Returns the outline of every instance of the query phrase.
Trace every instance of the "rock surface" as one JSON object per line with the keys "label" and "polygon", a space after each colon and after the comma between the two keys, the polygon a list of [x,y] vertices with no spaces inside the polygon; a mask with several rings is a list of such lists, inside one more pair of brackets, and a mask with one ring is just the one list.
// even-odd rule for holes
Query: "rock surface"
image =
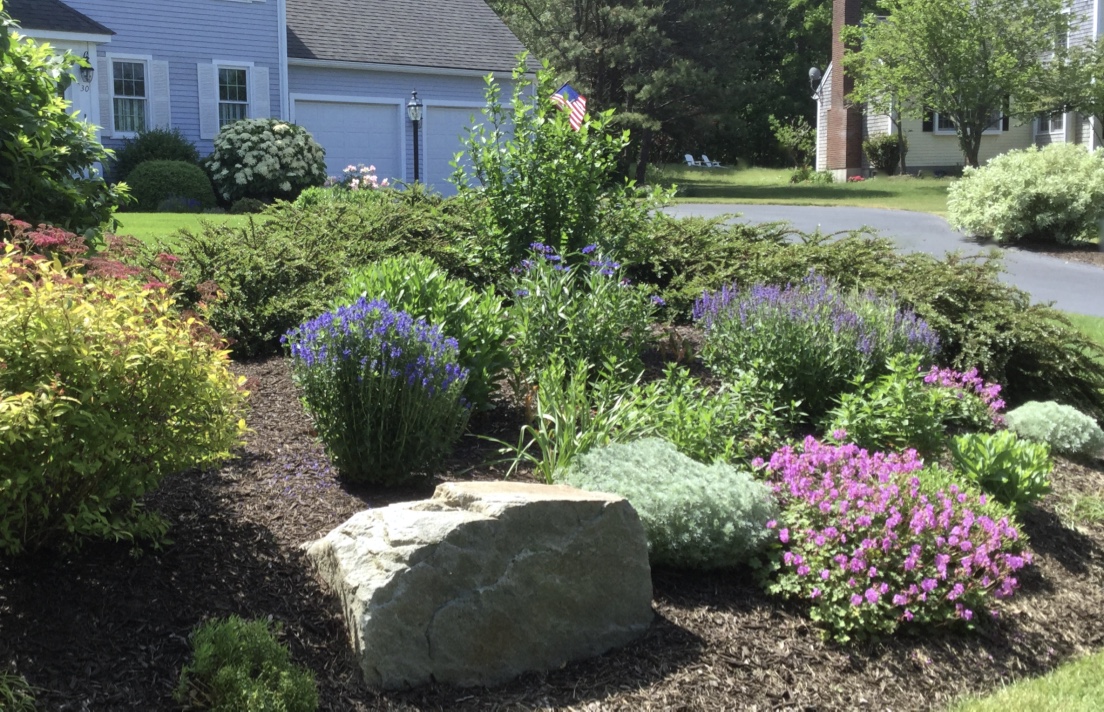
{"label": "rock surface", "polygon": [[360,512],[324,537],[306,545],[308,556],[342,603],[352,645],[369,685],[391,689],[436,682],[464,685],[493,685],[527,672],[552,669],[629,642],[644,633],[652,621],[650,572],[645,535],[634,509],[620,497],[566,487],[493,482],[489,483],[449,483],[439,486],[431,499]]}

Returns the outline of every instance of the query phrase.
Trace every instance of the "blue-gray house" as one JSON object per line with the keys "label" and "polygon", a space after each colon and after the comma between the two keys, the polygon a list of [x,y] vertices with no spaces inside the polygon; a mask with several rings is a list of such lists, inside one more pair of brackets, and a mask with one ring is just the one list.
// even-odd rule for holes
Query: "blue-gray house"
{"label": "blue-gray house", "polygon": [[242,118],[279,117],[305,126],[326,150],[329,173],[336,176],[347,164],[375,164],[379,178],[413,179],[413,131],[404,107],[414,89],[425,105],[420,162],[423,181],[446,191],[451,159],[460,149],[460,138],[483,105],[483,77],[491,72],[506,81],[523,46],[483,0],[5,0],[5,10],[16,20],[24,34],[80,56],[87,54],[95,71],[91,83],[74,82],[66,96],[88,121],[101,127],[101,142],[112,148],[147,127],[177,127],[206,154],[221,126]]}

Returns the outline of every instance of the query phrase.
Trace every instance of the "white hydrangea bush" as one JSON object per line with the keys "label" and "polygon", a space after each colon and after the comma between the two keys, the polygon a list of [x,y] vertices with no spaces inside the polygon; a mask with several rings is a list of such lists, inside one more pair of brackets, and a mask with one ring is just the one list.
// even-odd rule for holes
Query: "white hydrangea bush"
{"label": "white hydrangea bush", "polygon": [[214,151],[206,160],[206,167],[216,190],[224,200],[232,202],[246,197],[266,201],[278,198],[293,200],[303,190],[309,187],[323,185],[327,178],[324,150],[304,127],[277,119],[247,119],[224,126],[214,141]]}
{"label": "white hydrangea bush", "polygon": [[1089,239],[1097,234],[1097,221],[1104,212],[1104,149],[1090,152],[1082,146],[1062,143],[1011,151],[996,157],[980,169],[966,168],[962,178],[951,185],[948,192],[948,219],[952,226],[967,234],[1006,243],[1028,240],[1067,244]]}

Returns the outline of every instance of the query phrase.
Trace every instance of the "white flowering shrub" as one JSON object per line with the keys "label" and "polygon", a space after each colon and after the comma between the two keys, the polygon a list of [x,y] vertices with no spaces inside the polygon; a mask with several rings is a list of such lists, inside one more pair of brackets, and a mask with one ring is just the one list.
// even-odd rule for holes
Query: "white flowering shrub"
{"label": "white flowering shrub", "polygon": [[1092,417],[1070,406],[1051,401],[1031,401],[1005,414],[1006,426],[1020,437],[1049,445],[1053,451],[1064,454],[1090,456],[1104,454],[1104,432]]}
{"label": "white flowering shrub", "polygon": [[647,536],[651,563],[682,568],[713,569],[745,563],[762,549],[773,536],[766,523],[777,515],[777,506],[768,486],[753,479],[750,473],[725,464],[704,465],[682,454],[669,442],[656,438],[647,438],[630,443],[610,445],[590,451],[578,457],[564,475],[562,482],[585,490],[612,493],[626,498],[638,513]]}
{"label": "white flowering shrub", "polygon": [[227,125],[220,132],[214,141],[214,152],[206,159],[205,164],[216,190],[223,200],[231,202],[247,197],[267,201],[277,198],[292,200],[305,188],[323,185],[327,178],[324,150],[303,127],[276,119],[247,119]]}
{"label": "white flowering shrub", "polygon": [[1094,237],[1097,231],[1096,221],[1104,212],[1104,151],[1089,152],[1081,146],[1070,144],[1053,144],[1040,149],[1035,147],[1010,151],[995,158],[987,165],[978,169],[966,168],[962,178],[950,186],[948,193],[948,219],[952,226],[970,235],[1006,242],[1025,240],[1071,243]]}

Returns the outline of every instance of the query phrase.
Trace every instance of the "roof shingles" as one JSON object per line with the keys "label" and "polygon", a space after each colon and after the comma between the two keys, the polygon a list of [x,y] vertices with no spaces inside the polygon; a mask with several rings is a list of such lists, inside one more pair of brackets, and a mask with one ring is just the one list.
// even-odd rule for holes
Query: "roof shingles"
{"label": "roof shingles", "polygon": [[287,0],[288,52],[291,58],[488,71],[510,71],[516,64],[516,57],[525,48],[484,0]]}
{"label": "roof shingles", "polygon": [[112,30],[70,7],[59,0],[5,0],[4,9],[22,29],[102,35],[111,35],[115,34]]}

